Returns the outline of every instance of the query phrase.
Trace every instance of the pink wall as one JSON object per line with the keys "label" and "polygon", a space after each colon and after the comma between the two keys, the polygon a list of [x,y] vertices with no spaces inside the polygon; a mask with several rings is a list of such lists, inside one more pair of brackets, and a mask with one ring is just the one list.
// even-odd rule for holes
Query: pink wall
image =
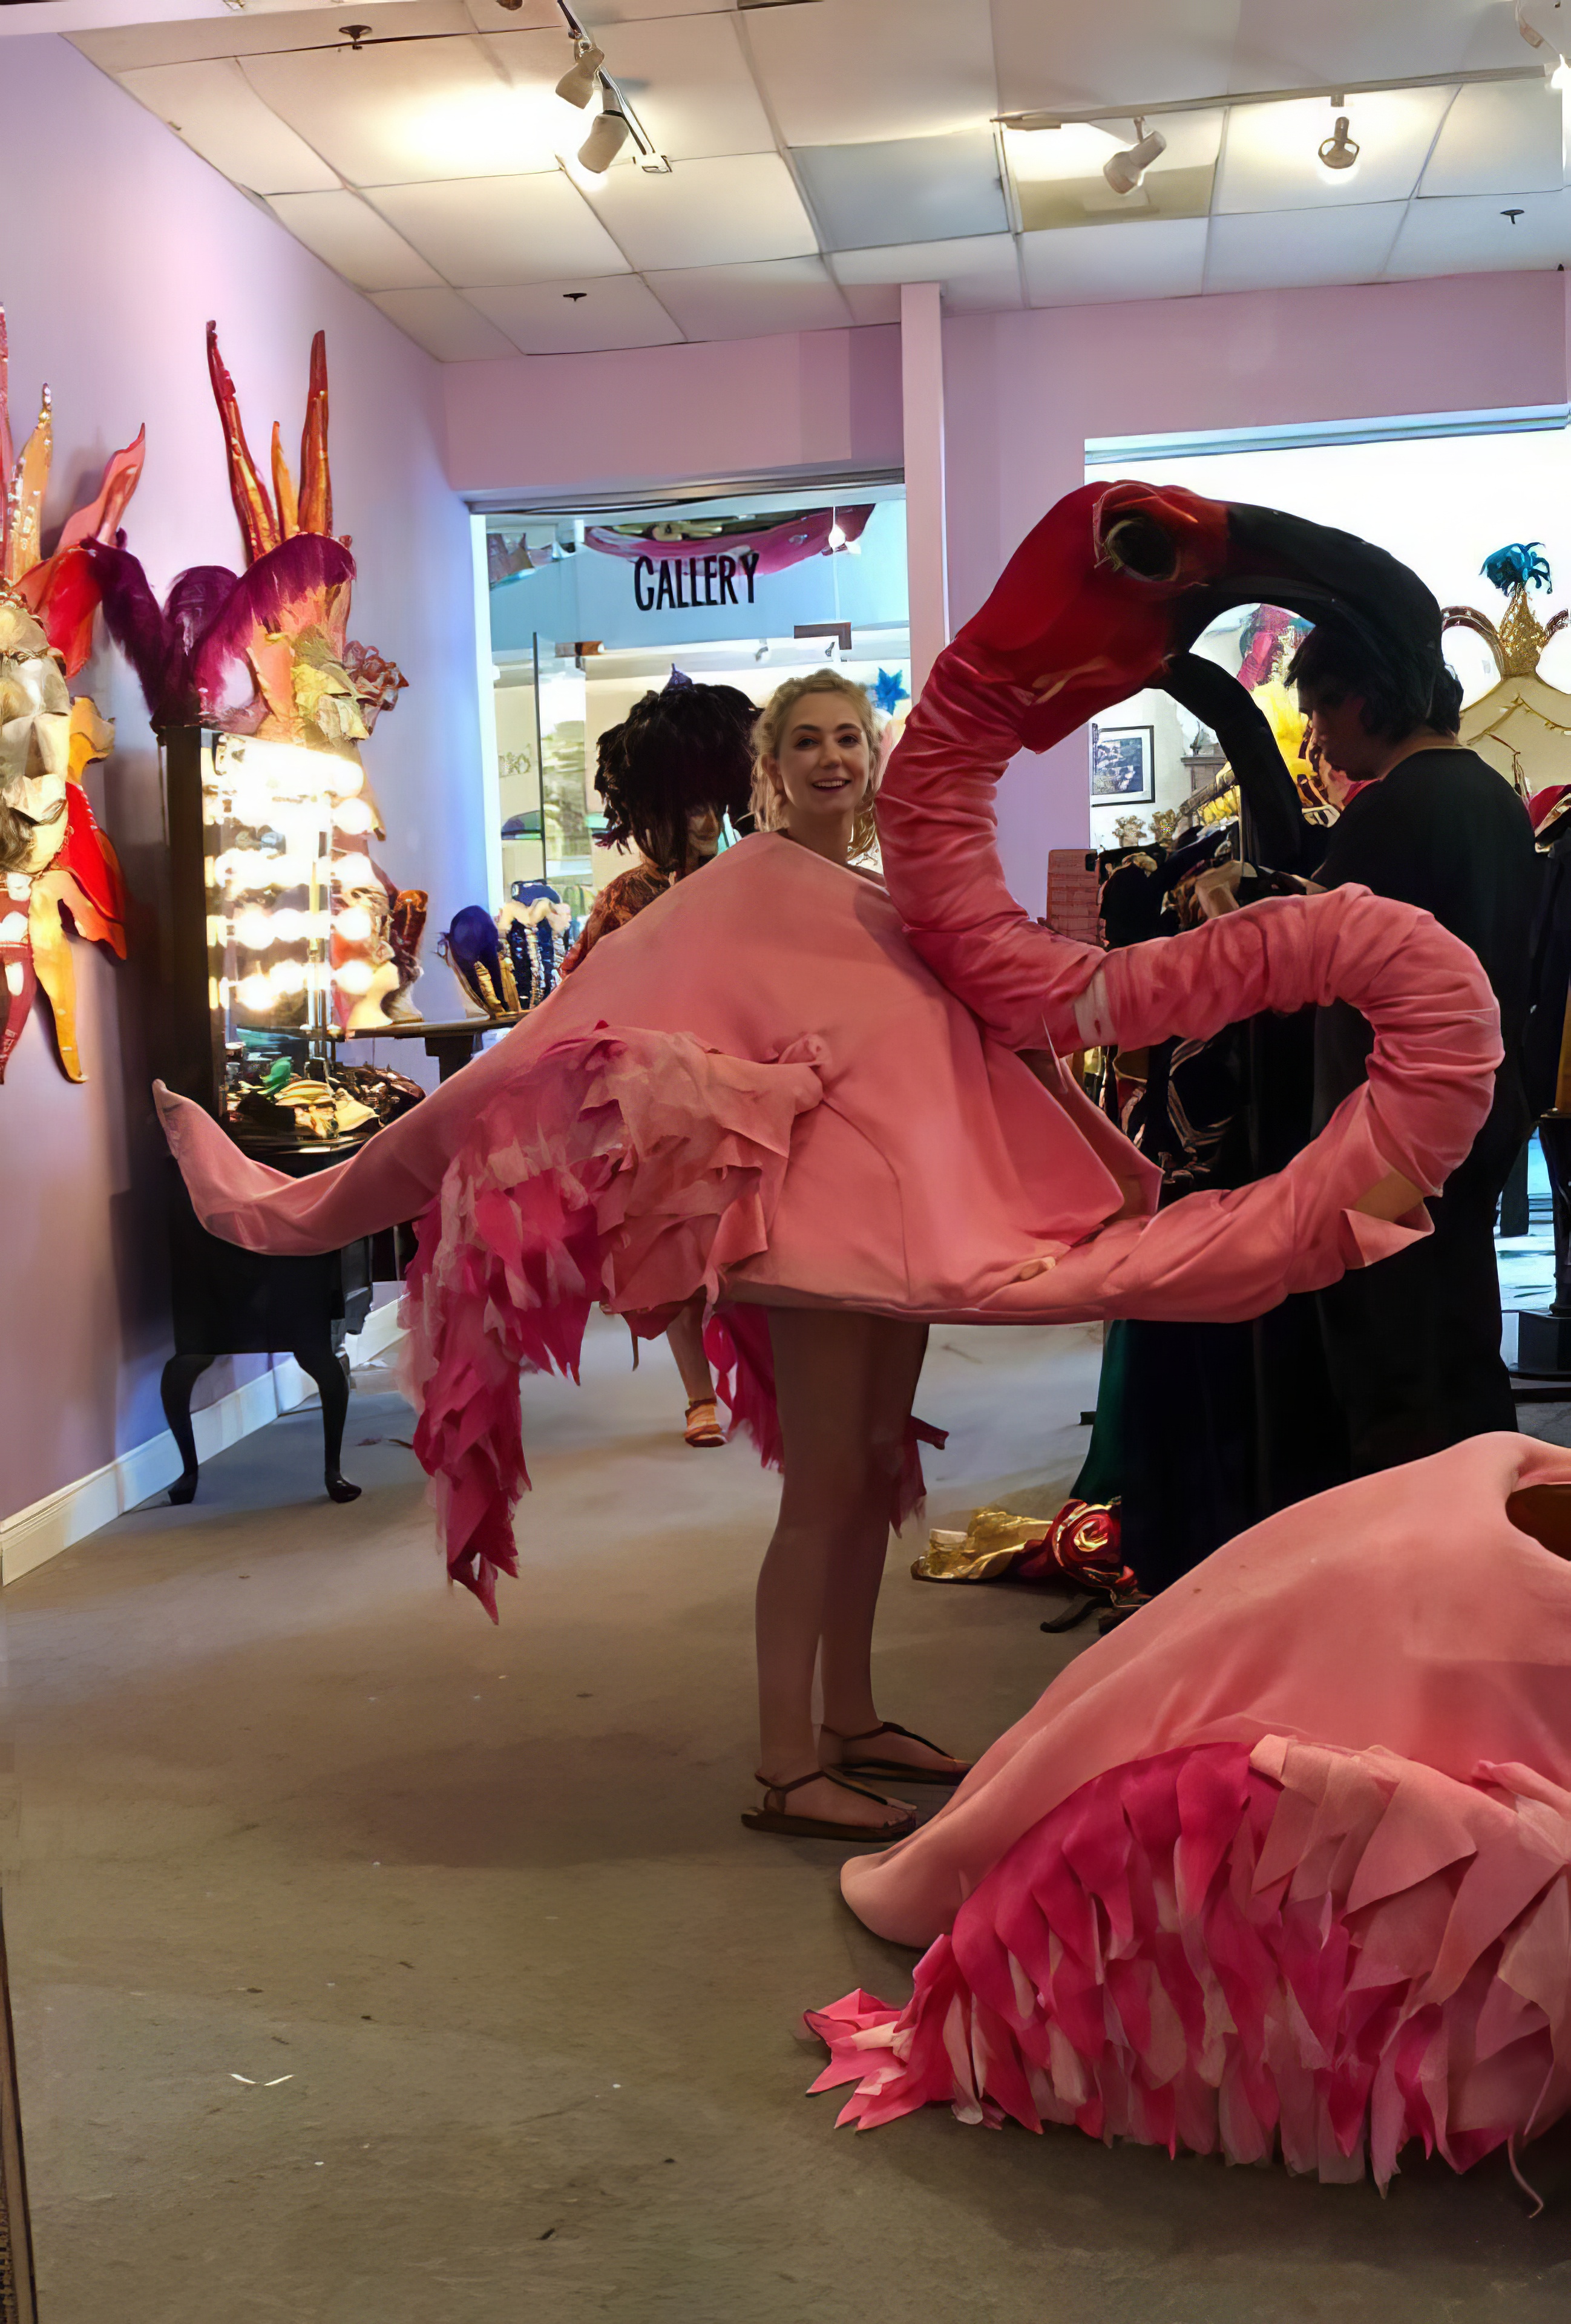
{"label": "pink wall", "polygon": [[898,329],[879,327],[576,356],[516,357],[449,366],[446,372],[449,479],[464,493],[553,495],[815,470],[899,470],[901,465],[901,354]]}
{"label": "pink wall", "polygon": [[[975,610],[1019,540],[1051,502],[1083,481],[1086,439],[1565,402],[1568,391],[1566,278],[1554,273],[1512,273],[1368,286],[1221,296],[947,318],[944,327],[949,606],[954,627]],[[899,335],[883,327],[628,353],[456,365],[447,372],[449,478],[466,493],[563,494],[789,475],[794,469],[899,466],[902,454]],[[1040,909],[1049,846],[1082,844],[1086,833],[1086,742],[1080,735],[1040,761],[1020,760],[1000,792],[1000,839],[1016,893]]]}
{"label": "pink wall", "polygon": [[[0,40],[6,131],[0,142],[0,213],[8,218],[0,286],[11,328],[13,417],[25,429],[43,379],[53,388],[58,453],[49,521],[60,521],[108,453],[148,422],[148,466],[127,519],[129,539],[160,591],[184,564],[238,561],[239,545],[204,358],[204,322],[216,316],[255,449],[263,450],[274,416],[298,441],[311,332],[328,329],[336,506],[361,560],[352,632],[398,659],[411,687],[374,741],[368,761],[389,822],[388,869],[432,890],[433,926],[484,890],[468,517],[444,479],[439,367],[61,40],[46,35]],[[80,682],[118,722],[118,748],[89,784],[125,861],[132,891],[134,957],[124,969],[76,944],[86,1087],[73,1087],[59,1074],[43,1020],[28,1028],[0,1093],[0,1208],[7,1246],[5,1392],[0,1399],[0,1516],[24,1507],[159,1431],[158,1374],[167,1350],[167,1286],[161,1204],[163,1159],[148,1099],[143,996],[158,966],[152,927],[163,859],[155,752],[134,684],[118,656],[105,649]],[[447,1014],[451,984],[433,958],[430,988]],[[221,1362],[198,1396],[220,1394],[235,1375]]]}

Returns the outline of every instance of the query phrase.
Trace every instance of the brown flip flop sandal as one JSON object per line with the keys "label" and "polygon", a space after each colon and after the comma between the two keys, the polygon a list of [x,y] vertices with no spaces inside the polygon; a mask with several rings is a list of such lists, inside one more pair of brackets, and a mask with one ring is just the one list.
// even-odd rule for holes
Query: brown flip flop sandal
{"label": "brown flip flop sandal", "polygon": [[[952,1785],[959,1784],[971,1771],[970,1764],[956,1762],[951,1770],[929,1769],[894,1760],[849,1754],[841,1764],[841,1772],[858,1776],[873,1776],[904,1782],[919,1782]],[[896,1735],[920,1744],[926,1748],[941,1754],[941,1748],[894,1722],[883,1721],[873,1729],[856,1735],[844,1735],[826,1724],[821,1729],[847,1746],[873,1741],[881,1735]]]}
{"label": "brown flip flop sandal", "polygon": [[765,1807],[744,1812],[741,1821],[750,1830],[772,1835],[823,1839],[845,1842],[884,1844],[907,1836],[917,1829],[917,1818],[910,1810],[901,1808],[892,1821],[882,1826],[866,1826],[794,1815],[772,1803],[783,1803],[790,1794],[816,1780],[825,1779],[847,1791],[892,1807],[896,1804],[864,1785],[850,1781],[836,1771],[817,1768],[784,1784],[765,1784]]}

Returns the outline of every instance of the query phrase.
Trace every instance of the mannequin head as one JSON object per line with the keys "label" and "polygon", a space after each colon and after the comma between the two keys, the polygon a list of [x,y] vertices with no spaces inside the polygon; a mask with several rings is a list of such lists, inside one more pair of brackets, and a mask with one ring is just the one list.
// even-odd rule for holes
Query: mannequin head
{"label": "mannequin head", "polygon": [[735,822],[747,813],[754,706],[738,688],[673,679],[662,691],[646,693],[622,722],[599,737],[596,788],[605,806],[607,845],[634,844],[656,869],[677,876],[716,853],[725,815]]}
{"label": "mannequin head", "polygon": [[827,669],[788,679],[771,698],[754,729],[753,810],[760,828],[784,833],[818,852],[844,862],[871,852],[877,840],[872,808],[876,784],[877,741],[873,707],[864,688]]}

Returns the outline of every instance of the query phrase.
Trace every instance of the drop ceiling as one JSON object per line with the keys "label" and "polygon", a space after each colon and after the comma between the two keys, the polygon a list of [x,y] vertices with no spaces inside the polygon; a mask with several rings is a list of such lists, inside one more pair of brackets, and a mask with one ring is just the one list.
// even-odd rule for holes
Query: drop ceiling
{"label": "drop ceiling", "polygon": [[[70,32],[82,52],[442,361],[670,344],[892,319],[902,281],[938,281],[950,311],[984,311],[1460,272],[1552,268],[1571,256],[1562,97],[1548,88],[1506,0],[586,0],[577,8],[667,168],[642,169],[631,147],[598,179],[571,158],[595,112],[571,114],[552,93],[573,52],[555,0],[362,0],[330,10],[273,0],[148,0],[159,21]],[[1102,162],[1133,138],[1133,110],[1158,105],[1168,149],[1131,196],[1109,189]],[[1329,93],[1346,84],[1358,166],[1333,174],[1316,157],[1335,118]],[[1123,116],[1024,132],[995,126],[999,115],[1108,113]],[[370,27],[357,53],[342,38],[347,22]]]}

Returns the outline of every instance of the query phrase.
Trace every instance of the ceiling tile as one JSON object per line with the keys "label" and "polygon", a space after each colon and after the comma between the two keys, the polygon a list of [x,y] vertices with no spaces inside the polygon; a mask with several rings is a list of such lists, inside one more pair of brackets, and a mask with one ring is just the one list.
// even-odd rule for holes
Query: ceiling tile
{"label": "ceiling tile", "polygon": [[[750,9],[739,21],[764,94],[787,145],[811,146],[916,137],[984,124],[998,108],[988,0],[816,0],[816,5]],[[1032,0],[1040,41],[1041,0]]]}
{"label": "ceiling tile", "polygon": [[[1396,277],[1437,276],[1458,272],[1550,269],[1563,263],[1571,266],[1571,208],[1566,193],[1523,193],[1516,197],[1422,198],[1410,204],[1387,272]],[[1511,208],[1522,213],[1514,222],[1503,213]],[[1502,351],[1502,362],[1509,365],[1509,351]]]}
{"label": "ceiling tile", "polygon": [[1162,116],[1160,125],[1167,148],[1131,194],[1118,194],[1103,175],[1106,163],[1132,141],[1132,125],[1071,124],[1055,129],[1004,133],[1006,158],[1014,182],[1021,227],[1028,230],[1160,216],[1205,216],[1211,207],[1224,114],[1218,107],[1187,115]]}
{"label": "ceiling tile", "polygon": [[993,0],[993,37],[1001,109],[1076,108],[1212,95],[1227,87],[1239,14],[1239,0],[1077,0],[1048,9],[1043,0]]}
{"label": "ceiling tile", "polygon": [[877,284],[850,284],[843,286],[843,293],[856,325],[881,325],[900,322],[902,312],[899,285]]}
{"label": "ceiling tile", "polygon": [[652,17],[661,18],[689,14],[710,15],[734,13],[735,0],[585,0],[585,5],[575,5],[575,14],[592,31]]}
{"label": "ceiling tile", "polygon": [[836,277],[846,287],[936,281],[942,287],[945,308],[950,311],[998,311],[1022,304],[1017,248],[1010,234],[997,235],[892,247],[888,245],[836,253],[829,263]]}
{"label": "ceiling tile", "polygon": [[[1413,191],[1448,105],[1451,91],[1436,89],[1384,92],[1351,97],[1341,109],[1320,98],[1240,107],[1230,112],[1218,173],[1215,207],[1217,212],[1279,210],[1404,198]],[[1362,148],[1356,165],[1348,171],[1328,171],[1317,161],[1318,146],[1331,137],[1338,110],[1350,119],[1352,139]]]}
{"label": "ceiling tile", "polygon": [[1422,180],[1420,190],[1429,196],[1492,195],[1533,190],[1558,192],[1563,181],[1563,106],[1560,94],[1539,79],[1529,82],[1462,87],[1446,118]]}
{"label": "ceiling tile", "polygon": [[1007,229],[1008,218],[991,128],[919,139],[795,148],[792,156],[827,248],[858,248],[879,244],[985,234]]}
{"label": "ceiling tile", "polygon": [[363,187],[554,170],[560,142],[582,143],[585,117],[553,96],[550,83],[508,77],[504,63],[506,48],[550,37],[526,33],[494,42],[473,37],[369,45],[357,55],[342,49],[322,55],[251,57],[245,62],[246,76],[256,91],[350,182]]}
{"label": "ceiling tile", "polygon": [[1224,85],[1237,89],[1320,85],[1342,76],[1353,80],[1404,77],[1471,68],[1515,65],[1530,60],[1514,24],[1511,7],[1484,0],[1243,0],[1232,79]]}
{"label": "ceiling tile", "polygon": [[468,300],[504,331],[515,347],[527,354],[572,353],[672,344],[681,340],[682,333],[645,284],[635,276],[622,275],[601,279],[587,279],[573,287],[586,294],[575,302],[556,284],[476,290]]}
{"label": "ceiling tile", "polygon": [[659,176],[631,170],[610,172],[590,197],[596,210],[631,263],[641,271],[684,268],[817,254],[817,240],[787,167],[777,153],[676,161],[670,175]]}
{"label": "ceiling tile", "polygon": [[121,85],[178,133],[191,148],[238,185],[263,194],[334,189],[339,182],[334,171],[267,106],[248,84],[237,61],[224,59],[134,69],[120,76]]}
{"label": "ceiling tile", "polygon": [[624,88],[659,151],[673,160],[775,151],[775,139],[741,45],[733,15],[712,14],[667,16],[656,21],[630,22],[608,30],[604,42],[607,69]]}
{"label": "ceiling tile", "polygon": [[819,258],[803,257],[769,263],[665,272],[651,275],[649,285],[689,340],[711,340],[846,327],[852,318],[841,292]]}
{"label": "ceiling tile", "polygon": [[[240,12],[172,17],[167,21],[103,28],[64,35],[102,69],[115,76],[134,68],[317,46],[342,46],[343,7],[276,11],[253,5]],[[469,30],[471,23],[461,0],[378,0],[375,28],[379,34],[432,34]]]}
{"label": "ceiling tile", "polygon": [[1206,220],[1159,219],[1096,229],[1073,228],[1023,235],[1021,245],[1029,302],[1035,307],[1114,301],[1191,294],[1202,288],[1207,226]]}
{"label": "ceiling tile", "polygon": [[298,240],[356,287],[367,290],[399,289],[438,282],[436,272],[356,195],[341,189],[337,191],[280,194],[270,198],[269,208]]}
{"label": "ceiling tile", "polygon": [[440,362],[450,363],[511,355],[515,351],[510,339],[455,291],[442,285],[373,293],[372,301],[404,333]]}
{"label": "ceiling tile", "polygon": [[1212,292],[1367,281],[1382,276],[1404,215],[1404,204],[1389,203],[1224,217],[1212,220],[1204,288]]}
{"label": "ceiling tile", "polygon": [[365,197],[447,281],[461,289],[553,281],[579,275],[606,275],[629,270],[615,244],[570,180],[559,171],[522,176],[383,188]]}

